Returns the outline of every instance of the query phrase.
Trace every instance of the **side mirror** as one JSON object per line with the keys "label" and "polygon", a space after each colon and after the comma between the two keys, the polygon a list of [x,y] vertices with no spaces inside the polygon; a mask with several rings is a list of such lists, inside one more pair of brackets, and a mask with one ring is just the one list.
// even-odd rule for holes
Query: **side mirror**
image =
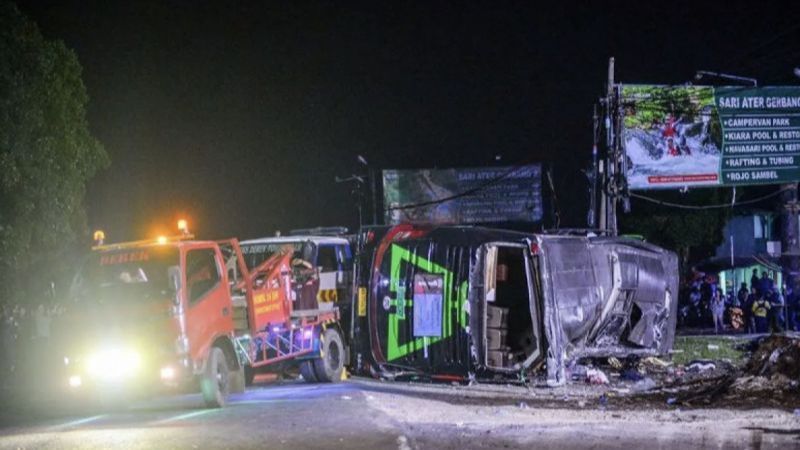
{"label": "side mirror", "polygon": [[168,267],[168,276],[170,285],[175,293],[173,301],[176,303],[179,303],[179,298],[178,293],[181,287],[181,274],[180,267],[176,265]]}

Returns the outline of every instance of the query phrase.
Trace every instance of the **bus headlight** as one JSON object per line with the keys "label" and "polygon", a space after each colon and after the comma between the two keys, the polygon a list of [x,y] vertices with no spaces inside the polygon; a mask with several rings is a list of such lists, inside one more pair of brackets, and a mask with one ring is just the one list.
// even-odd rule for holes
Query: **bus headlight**
{"label": "bus headlight", "polygon": [[127,349],[108,349],[91,354],[87,359],[86,368],[87,373],[94,378],[111,379],[117,379],[126,377],[131,375],[138,371],[141,365],[141,358],[137,352]]}

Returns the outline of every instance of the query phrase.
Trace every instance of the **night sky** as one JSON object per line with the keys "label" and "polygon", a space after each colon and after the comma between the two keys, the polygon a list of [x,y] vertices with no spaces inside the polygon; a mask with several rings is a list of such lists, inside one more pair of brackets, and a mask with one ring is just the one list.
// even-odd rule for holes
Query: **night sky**
{"label": "night sky", "polygon": [[799,84],[791,69],[800,65],[800,2],[774,2],[771,8],[753,1],[700,6],[690,2],[553,2],[547,7],[528,2],[450,6],[445,4],[378,2],[359,7],[319,2],[126,2],[44,1],[18,4],[48,38],[61,39],[79,55],[90,100],[88,115],[92,131],[111,155],[112,165],[90,184],[86,203],[91,228],[104,228],[112,241],[148,237],[171,228],[178,216],[186,216],[201,237],[254,237],[299,227],[358,223],[349,186],[334,183],[334,176],[347,176],[359,169],[355,155],[362,154],[375,169],[472,166],[540,161],[553,164],[565,226],[585,226],[586,186],[579,171],[591,158],[591,105],[604,91],[608,57],[616,56],[618,81],[645,83],[686,83],[699,68],[755,77],[763,84]]}

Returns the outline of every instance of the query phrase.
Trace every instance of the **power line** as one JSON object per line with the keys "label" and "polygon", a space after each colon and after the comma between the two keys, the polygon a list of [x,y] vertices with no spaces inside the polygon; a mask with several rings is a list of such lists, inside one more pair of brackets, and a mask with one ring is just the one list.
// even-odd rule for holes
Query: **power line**
{"label": "power line", "polygon": [[772,193],[750,200],[737,202],[734,204],[730,203],[711,205],[688,205],[664,201],[639,194],[633,193],[628,194],[632,197],[636,198],[663,206],[692,210],[703,210],[729,208],[754,204],[778,195],[783,192],[793,189],[796,189],[796,184],[791,187],[786,187]]}

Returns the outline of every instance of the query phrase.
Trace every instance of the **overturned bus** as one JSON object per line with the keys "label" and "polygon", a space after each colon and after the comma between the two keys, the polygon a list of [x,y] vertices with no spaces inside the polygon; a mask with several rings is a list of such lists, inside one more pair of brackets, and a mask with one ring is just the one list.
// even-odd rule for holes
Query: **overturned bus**
{"label": "overturned bus", "polygon": [[393,227],[374,227],[363,230],[355,276],[357,287],[351,318],[351,367],[358,372],[387,378],[414,377],[452,381],[526,379],[544,372],[550,385],[564,384],[568,362],[585,356],[665,355],[672,348],[675,330],[678,281],[677,255],[642,241],[624,238],[580,235],[532,234],[475,227],[398,225]]}

